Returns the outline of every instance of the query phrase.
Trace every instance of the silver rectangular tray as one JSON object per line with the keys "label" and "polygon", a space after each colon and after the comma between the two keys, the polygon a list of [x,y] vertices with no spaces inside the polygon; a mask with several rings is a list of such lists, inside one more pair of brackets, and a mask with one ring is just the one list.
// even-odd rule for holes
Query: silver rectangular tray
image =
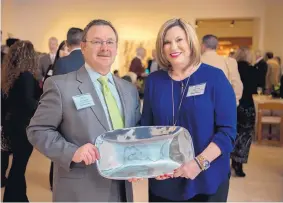
{"label": "silver rectangular tray", "polygon": [[138,127],[122,129],[110,131],[97,137],[95,144],[99,151],[100,155],[100,160],[97,161],[97,167],[100,175],[108,179],[125,180],[132,178],[152,178],[164,174],[172,174],[174,169],[178,168],[183,163],[191,160],[195,157],[192,139],[188,131],[184,128],[176,126],[164,126],[154,127],[150,126],[148,127]]}

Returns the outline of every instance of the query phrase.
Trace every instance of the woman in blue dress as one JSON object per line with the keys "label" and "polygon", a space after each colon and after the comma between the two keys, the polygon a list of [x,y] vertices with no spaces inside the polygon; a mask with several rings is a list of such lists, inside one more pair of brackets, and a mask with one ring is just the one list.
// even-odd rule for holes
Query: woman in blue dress
{"label": "woman in blue dress", "polygon": [[236,134],[236,99],[232,87],[222,71],[219,69],[200,62],[200,45],[197,36],[193,27],[182,19],[171,19],[164,24],[161,28],[158,35],[156,44],[157,58],[158,64],[165,69],[157,71],[149,75],[146,82],[143,112],[141,123],[145,126],[181,126],[187,129],[190,133],[192,137],[196,156],[195,159],[183,164],[181,167],[175,170],[172,178],[165,174],[155,179],[149,179],[149,202],[156,202],[185,201],[205,202],[210,201],[227,201],[227,197],[229,188],[230,168],[229,158],[233,147]]}

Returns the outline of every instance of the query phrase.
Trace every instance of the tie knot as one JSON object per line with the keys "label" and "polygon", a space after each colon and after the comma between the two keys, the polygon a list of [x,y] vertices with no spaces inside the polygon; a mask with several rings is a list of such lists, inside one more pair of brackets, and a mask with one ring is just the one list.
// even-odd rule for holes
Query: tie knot
{"label": "tie knot", "polygon": [[100,76],[102,77],[98,78],[98,81],[103,85],[109,86],[108,85],[108,81],[107,83],[108,79],[106,76]]}

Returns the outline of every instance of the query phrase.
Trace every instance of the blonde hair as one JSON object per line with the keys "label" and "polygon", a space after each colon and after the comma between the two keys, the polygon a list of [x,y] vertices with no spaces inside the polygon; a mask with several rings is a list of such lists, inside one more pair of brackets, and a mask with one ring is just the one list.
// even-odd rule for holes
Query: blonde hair
{"label": "blonde hair", "polygon": [[167,31],[173,27],[178,26],[183,29],[186,35],[187,39],[188,40],[191,53],[190,59],[191,58],[189,66],[194,65],[198,65],[200,62],[200,53],[201,55],[200,44],[197,35],[193,26],[184,20],[182,19],[175,19],[175,18],[169,20],[163,24],[158,33],[157,39],[156,42],[156,58],[159,65],[165,69],[169,69],[171,68],[171,64],[170,63],[167,59],[165,55],[163,50],[164,44],[164,39],[167,32]]}
{"label": "blonde hair", "polygon": [[247,62],[251,64],[252,62],[252,56],[251,52],[248,47],[240,47],[235,54],[234,57],[235,58],[237,62],[242,61],[243,61]]}

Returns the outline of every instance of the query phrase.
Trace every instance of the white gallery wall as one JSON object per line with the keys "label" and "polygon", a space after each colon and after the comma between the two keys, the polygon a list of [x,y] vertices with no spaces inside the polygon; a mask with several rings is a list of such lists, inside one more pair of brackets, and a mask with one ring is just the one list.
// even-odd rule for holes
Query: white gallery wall
{"label": "white gallery wall", "polygon": [[281,56],[282,61],[283,59],[283,0],[272,0],[268,2],[268,6],[266,6],[265,21],[265,31],[264,46],[265,50],[269,51],[273,51],[277,56]]}

